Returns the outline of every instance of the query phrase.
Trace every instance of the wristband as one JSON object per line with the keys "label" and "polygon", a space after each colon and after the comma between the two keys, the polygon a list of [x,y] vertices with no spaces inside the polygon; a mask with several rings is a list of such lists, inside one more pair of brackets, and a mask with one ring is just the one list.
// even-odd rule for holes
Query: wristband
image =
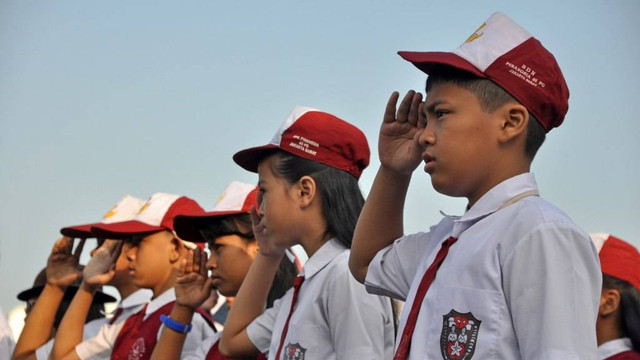
{"label": "wristband", "polygon": [[192,328],[192,324],[183,324],[176,321],[165,315],[160,315],[160,318],[163,324],[168,328],[176,332],[183,334],[190,332]]}

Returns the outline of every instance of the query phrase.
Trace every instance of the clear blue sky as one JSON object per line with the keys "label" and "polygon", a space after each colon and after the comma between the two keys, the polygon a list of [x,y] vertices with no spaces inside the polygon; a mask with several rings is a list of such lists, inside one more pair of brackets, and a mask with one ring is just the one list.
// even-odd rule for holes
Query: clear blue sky
{"label": "clear blue sky", "polygon": [[[229,180],[256,182],[256,176],[237,167],[230,158],[235,151],[266,142],[296,104],[329,111],[361,127],[372,143],[372,167],[364,172],[360,187],[367,193],[377,167],[377,133],[384,105],[391,91],[422,90],[426,76],[395,54],[399,50],[450,50],[460,45],[493,11],[501,10],[541,40],[558,59],[571,90],[570,109],[564,125],[550,133],[533,166],[543,196],[561,207],[588,232],[609,232],[640,246],[640,142],[640,125],[636,114],[640,98],[640,79],[637,66],[640,55],[640,2],[636,0],[586,1],[582,0],[521,2],[511,1],[328,1],[62,1],[0,0],[0,261],[0,306],[7,311],[17,304],[16,293],[29,286],[46,259],[61,226],[97,221],[124,193],[144,198],[157,191],[189,195],[209,209]],[[462,214],[466,202],[436,194],[420,167],[414,176],[406,209],[406,232],[420,231],[440,219],[439,211]]]}

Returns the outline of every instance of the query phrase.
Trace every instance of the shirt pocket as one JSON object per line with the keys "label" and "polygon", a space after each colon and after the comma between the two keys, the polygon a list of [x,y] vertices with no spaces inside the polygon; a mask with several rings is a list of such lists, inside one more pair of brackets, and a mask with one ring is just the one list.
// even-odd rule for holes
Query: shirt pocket
{"label": "shirt pocket", "polygon": [[450,286],[440,286],[435,289],[435,301],[431,303],[427,302],[426,309],[430,308],[428,330],[429,335],[425,358],[432,359],[496,359],[511,356],[507,354],[499,355],[499,341],[505,322],[510,322],[503,295],[501,291]]}

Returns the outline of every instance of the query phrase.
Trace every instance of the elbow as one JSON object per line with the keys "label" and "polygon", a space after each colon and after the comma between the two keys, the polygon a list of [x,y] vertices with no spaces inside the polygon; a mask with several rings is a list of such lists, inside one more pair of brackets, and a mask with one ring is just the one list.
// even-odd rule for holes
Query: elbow
{"label": "elbow", "polygon": [[349,259],[349,268],[352,275],[357,281],[363,284],[364,284],[365,279],[367,274],[368,266],[360,264],[354,256],[352,252]]}
{"label": "elbow", "polygon": [[222,355],[226,357],[232,357],[234,356],[233,352],[229,349],[228,345],[228,341],[224,341],[221,339],[219,343],[219,350]]}

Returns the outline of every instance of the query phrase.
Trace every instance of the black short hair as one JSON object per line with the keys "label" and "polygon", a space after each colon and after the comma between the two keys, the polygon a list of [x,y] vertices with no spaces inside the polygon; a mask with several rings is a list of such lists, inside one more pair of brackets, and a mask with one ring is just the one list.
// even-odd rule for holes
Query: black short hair
{"label": "black short hair", "polygon": [[620,308],[622,323],[620,324],[622,333],[631,340],[634,351],[640,351],[640,291],[628,282],[607,274],[603,274],[603,280],[602,285],[603,289],[614,289],[619,291],[620,295]]}
{"label": "black short hair", "polygon": [[275,175],[283,178],[292,185],[304,176],[311,176],[316,183],[322,203],[323,214],[327,224],[327,234],[335,238],[347,248],[351,248],[353,234],[356,224],[364,203],[364,198],[359,187],[357,178],[343,170],[339,170],[324,164],[298,157],[283,151],[277,151],[273,156],[277,157],[271,169]]}
{"label": "black short hair", "polygon": [[[229,235],[236,235],[243,239],[246,243],[253,243],[257,241],[252,230],[252,222],[250,214],[237,214],[217,218],[209,224],[200,232],[209,242],[219,237]],[[284,256],[279,265],[267,298],[267,308],[272,307],[275,300],[280,298],[293,286],[293,282],[298,273],[297,264],[286,256]]]}
{"label": "black short hair", "polygon": [[[520,103],[516,99],[501,87],[491,80],[478,77],[468,72],[451,67],[442,65],[432,67],[425,86],[428,93],[435,84],[448,83],[452,83],[462,87],[473,93],[478,99],[483,110],[487,112],[493,112],[499,107],[507,103],[512,102]],[[528,158],[532,161],[547,136],[544,129],[537,119],[529,111],[529,120],[527,128],[527,134],[524,151]]]}

